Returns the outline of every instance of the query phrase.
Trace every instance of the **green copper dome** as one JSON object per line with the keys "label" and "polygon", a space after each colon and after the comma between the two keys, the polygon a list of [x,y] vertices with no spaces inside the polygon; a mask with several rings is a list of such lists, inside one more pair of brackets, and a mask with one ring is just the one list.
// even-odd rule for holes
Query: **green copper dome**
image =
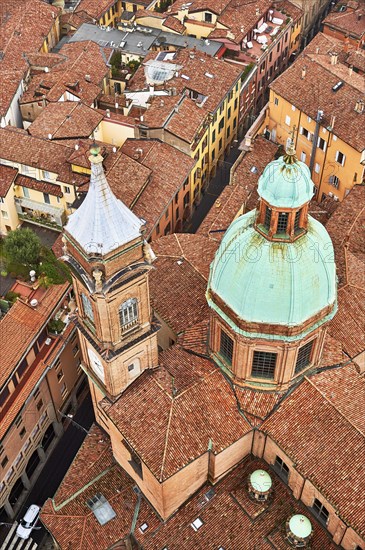
{"label": "green copper dome", "polygon": [[264,470],[255,470],[250,476],[250,482],[252,486],[255,490],[260,492],[264,492],[268,491],[271,487],[272,485],[272,481],[270,475]]}
{"label": "green copper dome", "polygon": [[289,528],[295,537],[304,539],[310,536],[312,530],[312,526],[310,521],[305,515],[298,514],[291,517],[289,521]]}
{"label": "green copper dome", "polygon": [[[321,319],[320,324],[334,316],[336,309],[336,277],[333,246],[325,227],[309,216],[307,232],[294,242],[277,242],[268,240],[254,229],[256,211],[252,211],[234,220],[227,231],[211,265],[207,294],[208,304],[220,314],[237,332],[241,332],[226,314],[224,314],[214,300],[214,294],[218,296],[239,318],[247,322],[293,326],[301,324],[328,306],[334,306],[325,319]],[[274,340],[276,335],[270,335]]]}
{"label": "green copper dome", "polygon": [[272,206],[286,208],[298,208],[312,199],[313,195],[313,183],[311,179],[309,168],[303,163],[296,159],[293,151],[292,153],[288,153],[278,159],[273,161],[268,164],[260,178],[258,184],[258,192],[260,196]]}

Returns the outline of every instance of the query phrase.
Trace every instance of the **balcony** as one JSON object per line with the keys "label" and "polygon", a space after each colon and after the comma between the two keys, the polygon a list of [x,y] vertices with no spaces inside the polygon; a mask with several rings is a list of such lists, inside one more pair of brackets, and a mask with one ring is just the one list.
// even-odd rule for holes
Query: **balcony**
{"label": "balcony", "polygon": [[19,218],[28,221],[28,222],[46,226],[58,230],[62,230],[65,217],[65,213],[63,207],[56,207],[49,204],[39,202],[23,197],[16,197],[15,202],[16,208]]}

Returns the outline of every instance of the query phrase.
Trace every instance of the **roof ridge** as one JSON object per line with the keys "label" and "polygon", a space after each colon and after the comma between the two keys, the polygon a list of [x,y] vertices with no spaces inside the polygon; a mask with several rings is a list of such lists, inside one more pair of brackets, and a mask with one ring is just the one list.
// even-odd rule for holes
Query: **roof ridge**
{"label": "roof ridge", "polygon": [[173,398],[172,400],[170,408],[170,409],[168,422],[165,437],[165,442],[163,455],[160,473],[160,481],[162,481],[163,477],[163,473],[165,464],[169,435],[170,428],[173,410],[174,402]]}
{"label": "roof ridge", "polygon": [[174,400],[176,400],[195,387],[203,382],[205,382],[210,376],[215,374],[220,371],[214,370],[212,370],[212,371],[201,376],[199,378],[197,381],[190,385],[184,390],[177,395],[175,396]]}
{"label": "roof ridge", "polygon": [[365,433],[364,433],[350,420],[346,417],[344,413],[340,411],[332,401],[317,387],[312,380],[311,380],[306,376],[305,375],[304,379],[311,384],[314,388],[330,406],[336,410],[338,414],[342,417],[360,434],[365,437]]}

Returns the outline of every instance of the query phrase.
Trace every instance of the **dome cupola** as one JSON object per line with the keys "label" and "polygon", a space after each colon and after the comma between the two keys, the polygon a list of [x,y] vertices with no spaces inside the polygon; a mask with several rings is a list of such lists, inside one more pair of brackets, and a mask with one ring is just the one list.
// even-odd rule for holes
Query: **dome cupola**
{"label": "dome cupola", "polygon": [[239,381],[264,388],[284,388],[295,377],[319,361],[326,325],[336,312],[336,274],[332,242],[324,226],[308,215],[308,204],[313,194],[313,187],[308,168],[296,159],[294,150],[291,145],[284,156],[268,165],[259,180],[260,203],[258,209],[238,217],[227,230],[211,265],[207,291],[207,301],[212,310],[212,322],[210,347],[218,363]]}
{"label": "dome cupola", "polygon": [[308,204],[314,193],[314,185],[311,179],[309,168],[296,158],[294,147],[292,141],[284,156],[270,163],[264,171],[258,182],[258,192],[261,200],[256,221],[256,228],[262,235],[271,240],[284,241],[294,241],[304,233],[307,227],[308,218]]}

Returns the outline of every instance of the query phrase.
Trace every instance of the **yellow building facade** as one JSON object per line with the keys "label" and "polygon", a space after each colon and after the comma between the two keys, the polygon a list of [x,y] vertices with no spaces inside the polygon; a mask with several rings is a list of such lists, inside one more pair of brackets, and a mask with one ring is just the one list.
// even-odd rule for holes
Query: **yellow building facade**
{"label": "yellow building facade", "polygon": [[365,171],[364,167],[365,159],[365,142],[363,151],[358,150],[336,135],[336,122],[333,118],[333,127],[325,122],[319,122],[317,132],[316,128],[317,124],[311,117],[271,90],[266,119],[264,125],[270,133],[270,139],[285,147],[293,131],[297,154],[299,159],[307,164],[311,169],[311,175],[316,187],[316,199],[320,201],[327,196],[331,196],[338,200],[342,200],[349,193],[353,186],[364,182]]}

